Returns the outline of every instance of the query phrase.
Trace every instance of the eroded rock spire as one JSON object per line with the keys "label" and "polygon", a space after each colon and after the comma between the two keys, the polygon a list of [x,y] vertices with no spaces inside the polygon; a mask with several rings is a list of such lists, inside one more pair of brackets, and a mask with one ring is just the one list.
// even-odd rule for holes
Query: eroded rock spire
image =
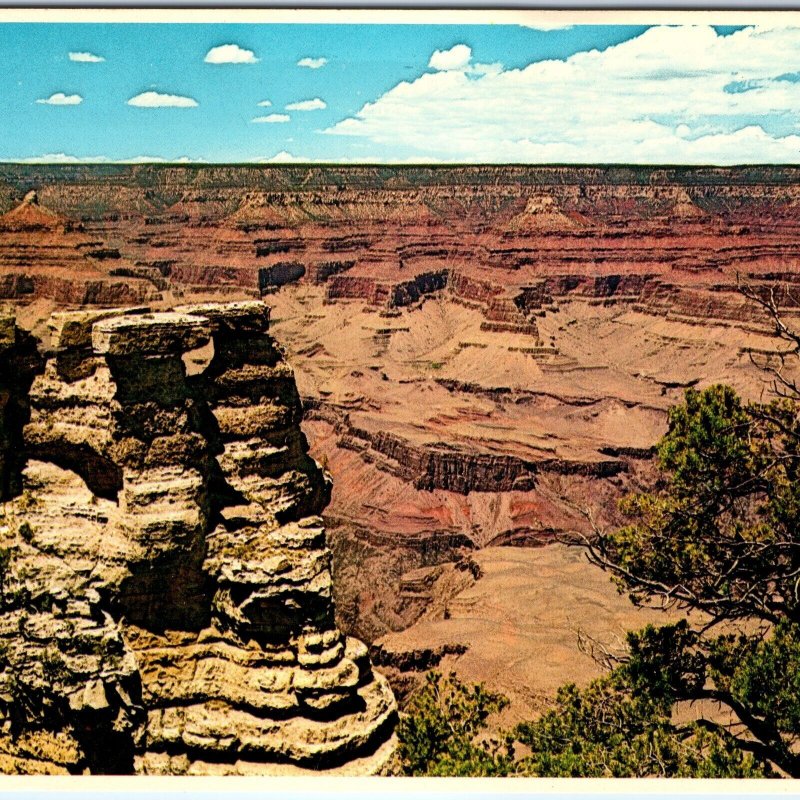
{"label": "eroded rock spire", "polygon": [[7,772],[80,771],[161,774],[291,774],[313,769],[363,775],[382,771],[392,755],[395,702],[386,680],[371,670],[365,646],[337,630],[333,613],[330,554],[319,514],[330,499],[330,479],[310,457],[299,425],[302,410],[292,372],[268,331],[270,310],[259,302],[184,307],[164,314],[141,308],[60,313],[51,319],[52,350],[23,401],[30,419],[20,432],[22,459],[13,457],[13,435],[3,436],[0,467],[11,498],[0,521],[2,576],[0,710],[5,714],[0,744],[0,769]]}

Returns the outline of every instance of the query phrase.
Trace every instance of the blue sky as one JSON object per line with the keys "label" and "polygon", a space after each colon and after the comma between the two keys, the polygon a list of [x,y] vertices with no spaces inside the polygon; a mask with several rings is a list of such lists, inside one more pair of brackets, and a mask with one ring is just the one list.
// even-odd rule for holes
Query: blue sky
{"label": "blue sky", "polygon": [[744,163],[800,161],[800,29],[587,25],[542,30],[518,25],[254,24],[98,24],[0,23],[0,159],[60,161],[161,159],[218,162],[286,161],[379,162],[522,162]]}

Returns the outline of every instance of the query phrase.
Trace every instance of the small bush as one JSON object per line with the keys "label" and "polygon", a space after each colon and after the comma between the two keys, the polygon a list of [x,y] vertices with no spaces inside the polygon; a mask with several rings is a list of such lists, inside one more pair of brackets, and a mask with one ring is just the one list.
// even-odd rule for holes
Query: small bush
{"label": "small bush", "polygon": [[413,776],[500,776],[509,774],[513,763],[510,742],[501,743],[486,737],[485,726],[489,716],[508,706],[508,699],[503,695],[487,691],[482,684],[469,687],[457,680],[453,674],[446,676],[431,671],[427,676],[424,686],[413,695],[407,711],[398,725],[399,755],[403,774]]}
{"label": "small bush", "polygon": [[69,671],[66,663],[62,655],[57,650],[51,649],[47,649],[43,655],[41,661],[42,671],[44,679],[47,683],[52,684],[65,681],[69,676]]}
{"label": "small bush", "polygon": [[34,532],[32,527],[27,521],[23,521],[18,527],[18,532],[23,541],[29,543],[32,541]]}

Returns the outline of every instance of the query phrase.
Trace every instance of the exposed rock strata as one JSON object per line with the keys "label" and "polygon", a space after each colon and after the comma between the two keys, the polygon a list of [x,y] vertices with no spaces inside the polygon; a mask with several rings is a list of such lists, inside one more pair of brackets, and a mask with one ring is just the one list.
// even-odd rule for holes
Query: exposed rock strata
{"label": "exposed rock strata", "polygon": [[[340,577],[336,586],[340,624],[364,638],[408,624],[420,599],[400,602],[399,569],[428,566],[490,543],[544,542],[586,524],[572,509],[594,505],[599,518],[647,472],[652,444],[664,433],[667,407],[681,399],[683,387],[728,382],[748,398],[762,396],[761,374],[749,357],[775,353],[767,318],[741,296],[737,276],[761,293],[773,292],[797,328],[796,264],[800,255],[800,171],[797,167],[689,168],[483,166],[466,168],[289,166],[177,167],[162,165],[0,165],[2,212],[19,206],[0,235],[0,295],[14,301],[27,326],[60,303],[173,305],[178,297],[258,297],[260,276],[280,277],[288,262],[299,278],[269,296],[275,315],[274,335],[292,351],[301,392],[318,410],[304,424],[315,454],[333,469],[337,484],[326,519]],[[97,463],[93,473],[110,475],[104,492],[113,499],[114,472]],[[29,189],[37,189],[39,203],[21,202]]]}
{"label": "exposed rock strata", "polygon": [[22,430],[29,417],[28,392],[35,373],[41,368],[41,361],[33,338],[17,326],[13,315],[0,311],[0,501],[4,502],[20,492],[21,472],[24,462],[22,442]]}
{"label": "exposed rock strata", "polygon": [[[606,303],[630,304],[655,317],[669,313],[673,295],[682,316],[703,322],[708,316],[737,323],[747,314],[738,306],[734,272],[758,283],[800,258],[797,168],[505,167],[448,168],[290,167],[251,168],[143,166],[1,166],[4,211],[16,196],[18,205],[0,218],[0,266],[8,267],[0,283],[0,298],[23,301],[46,297],[59,303],[107,305],[157,301],[160,292],[203,293],[225,289],[243,298],[300,277],[301,282],[328,282],[328,300],[361,299],[380,307],[418,306],[418,299],[447,285],[450,300],[482,302],[488,332],[536,335],[537,328],[527,316],[544,314],[550,303],[571,299],[601,299]],[[504,319],[521,291],[543,284],[550,297],[515,319]]]}
{"label": "exposed rock strata", "polygon": [[262,292],[271,289],[278,288],[286,284],[294,282],[300,279],[306,272],[305,266],[301,263],[297,262],[280,262],[259,270],[259,287]]}
{"label": "exposed rock strata", "polygon": [[115,264],[120,258],[119,251],[86,234],[81,223],[75,222],[40,205],[36,191],[29,191],[21,203],[0,217],[0,300],[23,300],[48,298],[60,303],[80,304],[98,304],[133,303],[157,299],[160,295],[147,274],[136,274],[136,269],[123,263],[111,271],[99,266],[99,262],[109,261]]}
{"label": "exposed rock strata", "polygon": [[[372,453],[377,467],[410,482],[415,488],[427,491],[438,489],[464,494],[472,492],[485,492],[528,491],[536,486],[536,476],[543,473],[605,477],[614,476],[628,469],[624,461],[612,458],[583,461],[552,458],[540,458],[534,461],[500,453],[476,452],[446,443],[427,445],[417,445],[387,431],[358,428],[346,415],[337,421],[336,429],[339,436],[339,447],[354,449],[367,459]],[[379,460],[376,455],[384,457]]]}
{"label": "exposed rock strata", "polygon": [[[293,774],[316,769],[354,775],[383,770],[393,750],[394,699],[385,679],[372,671],[365,645],[340,633],[334,621],[329,550],[319,514],[330,498],[330,479],[309,456],[299,425],[302,411],[292,372],[268,332],[268,309],[258,302],[185,307],[157,314],[144,308],[60,313],[52,318],[50,355],[38,372],[10,318],[0,320],[0,357],[31,365],[11,386],[6,369],[0,468],[8,501],[0,520],[2,583],[0,702],[0,770],[8,772],[134,772],[150,774]],[[195,355],[214,348],[210,360]]]}

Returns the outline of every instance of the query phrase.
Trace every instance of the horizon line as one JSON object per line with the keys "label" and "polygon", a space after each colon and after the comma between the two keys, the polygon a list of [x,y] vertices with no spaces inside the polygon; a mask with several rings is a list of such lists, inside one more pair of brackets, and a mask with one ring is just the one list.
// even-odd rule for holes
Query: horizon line
{"label": "horizon line", "polygon": [[458,169],[479,167],[504,168],[512,167],[529,168],[602,168],[619,167],[640,169],[649,168],[672,169],[732,169],[761,167],[766,168],[800,168],[800,162],[741,162],[726,164],[708,162],[698,163],[637,162],[436,162],[421,161],[417,162],[367,161],[362,162],[312,161],[273,162],[245,161],[168,161],[162,160],[144,161],[114,160],[102,161],[33,161],[0,159],[0,167],[56,167],[63,168],[86,167],[159,167],[206,168],[223,167],[274,168],[319,167],[358,168],[369,167]]}

